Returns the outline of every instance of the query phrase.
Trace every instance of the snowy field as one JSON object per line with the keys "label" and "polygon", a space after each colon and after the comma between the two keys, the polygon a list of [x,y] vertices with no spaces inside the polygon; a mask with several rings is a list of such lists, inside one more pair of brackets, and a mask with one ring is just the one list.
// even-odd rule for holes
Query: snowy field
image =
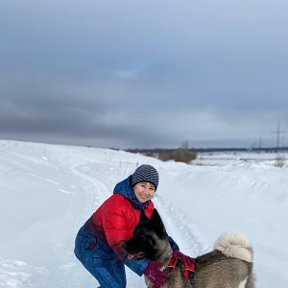
{"label": "snowy field", "polygon": [[[73,251],[75,235],[80,227],[96,208],[110,195],[115,184],[132,173],[139,164],[148,163],[153,165],[158,169],[160,176],[160,184],[154,201],[167,227],[168,232],[176,241],[184,252],[192,256],[196,256],[212,249],[214,242],[219,235],[227,231],[239,231],[246,235],[254,247],[255,255],[255,268],[258,288],[288,288],[287,260],[288,256],[288,172],[287,162],[282,169],[274,166],[274,154],[251,154],[247,155],[231,154],[204,155],[195,161],[194,165],[170,162],[165,163],[153,158],[117,151],[80,147],[39,144],[2,140],[0,144],[0,287],[5,288],[97,288],[97,282],[84,269],[74,256]],[[143,279],[128,271],[128,287],[145,288]]]}

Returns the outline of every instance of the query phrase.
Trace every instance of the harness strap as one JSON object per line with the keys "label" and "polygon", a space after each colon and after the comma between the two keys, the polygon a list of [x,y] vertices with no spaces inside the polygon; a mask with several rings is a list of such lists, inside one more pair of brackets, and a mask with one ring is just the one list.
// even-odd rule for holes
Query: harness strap
{"label": "harness strap", "polygon": [[190,288],[195,288],[196,286],[195,276],[195,272],[191,271],[189,271],[190,273],[189,274]]}
{"label": "harness strap", "polygon": [[[195,265],[192,265],[192,268],[190,265],[190,267],[188,266],[184,267],[184,276],[188,281],[189,279],[190,288],[196,288],[195,273]],[[163,270],[161,271],[167,270],[165,269],[169,268],[169,272],[176,268],[177,263],[178,259],[172,257],[169,262],[167,266],[165,267],[164,265],[162,268]]]}

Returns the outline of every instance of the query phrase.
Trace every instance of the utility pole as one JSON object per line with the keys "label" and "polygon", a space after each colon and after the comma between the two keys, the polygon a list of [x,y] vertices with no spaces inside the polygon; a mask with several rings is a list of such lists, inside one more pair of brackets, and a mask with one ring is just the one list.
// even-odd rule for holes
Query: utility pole
{"label": "utility pole", "polygon": [[279,151],[280,146],[280,142],[281,134],[284,134],[285,132],[284,130],[283,132],[280,128],[280,123],[278,120],[277,129],[274,133],[276,134],[276,143],[277,151]]}

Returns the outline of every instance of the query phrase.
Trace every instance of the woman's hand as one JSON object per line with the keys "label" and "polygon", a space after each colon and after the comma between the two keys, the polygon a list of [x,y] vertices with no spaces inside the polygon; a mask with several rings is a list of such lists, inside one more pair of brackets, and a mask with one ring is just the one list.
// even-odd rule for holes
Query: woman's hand
{"label": "woman's hand", "polygon": [[160,269],[162,265],[160,262],[150,261],[147,267],[144,272],[144,274],[149,280],[153,285],[153,288],[159,288],[161,287],[167,282],[168,278],[168,274],[165,272],[160,271]]}

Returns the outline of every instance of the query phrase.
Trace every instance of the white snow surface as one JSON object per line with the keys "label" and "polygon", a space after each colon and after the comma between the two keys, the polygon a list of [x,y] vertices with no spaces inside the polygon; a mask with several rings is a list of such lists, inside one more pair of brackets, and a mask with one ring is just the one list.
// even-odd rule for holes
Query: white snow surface
{"label": "white snow surface", "polygon": [[[288,167],[286,163],[282,169],[274,166],[275,155],[267,154],[251,154],[247,155],[231,154],[208,154],[197,159],[193,165],[171,162],[162,162],[156,159],[120,151],[82,147],[53,145],[1,140],[0,145],[0,288],[63,288],[98,287],[98,283],[81,265],[73,253],[75,236],[79,228],[103,201],[111,195],[115,184],[130,175],[138,165],[145,163],[154,165],[160,173],[160,184],[153,202],[164,220],[168,232],[179,245],[183,252],[192,256],[197,256],[212,249],[217,238],[224,232],[240,232],[248,238],[254,249],[254,262],[257,281],[257,287],[266,288],[271,287],[288,288],[287,260],[288,256],[288,224]],[[145,288],[143,277],[139,277],[127,268],[128,287]]]}

